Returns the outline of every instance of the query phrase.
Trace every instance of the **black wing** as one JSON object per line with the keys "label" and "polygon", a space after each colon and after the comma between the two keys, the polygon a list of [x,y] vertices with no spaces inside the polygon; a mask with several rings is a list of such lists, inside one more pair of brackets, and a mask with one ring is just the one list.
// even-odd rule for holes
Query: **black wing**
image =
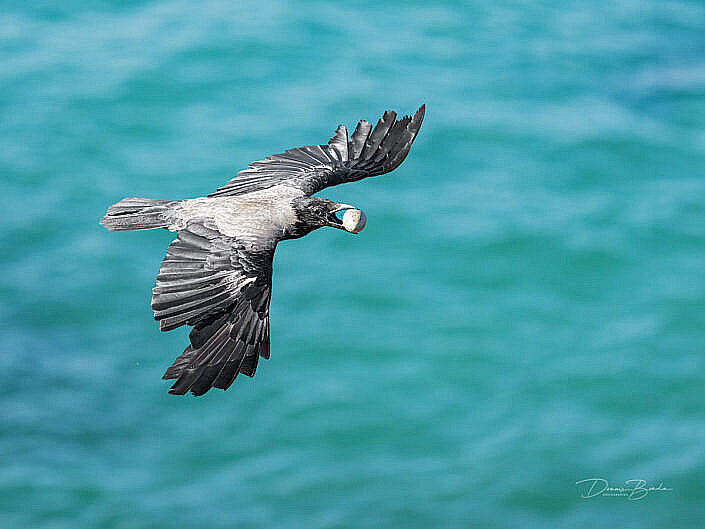
{"label": "black wing", "polygon": [[222,235],[210,219],[199,219],[188,223],[187,228],[179,231],[176,239],[169,247],[153,289],[152,308],[162,330],[167,331],[185,324],[194,326],[190,334],[190,344],[165,373],[163,379],[177,379],[168,393],[183,394],[190,390],[194,395],[202,395],[212,387],[227,389],[240,372],[253,377],[259,356],[269,359],[269,321],[268,317],[274,248],[262,249],[247,248],[235,238]]}
{"label": "black wing", "polygon": [[412,117],[406,116],[397,121],[395,111],[386,111],[373,130],[370,124],[364,120],[360,121],[350,139],[344,126],[340,125],[328,144],[298,147],[253,163],[209,196],[240,195],[284,184],[302,189],[306,194],[311,195],[327,187],[389,172],[400,165],[408,153],[424,118],[425,104]]}

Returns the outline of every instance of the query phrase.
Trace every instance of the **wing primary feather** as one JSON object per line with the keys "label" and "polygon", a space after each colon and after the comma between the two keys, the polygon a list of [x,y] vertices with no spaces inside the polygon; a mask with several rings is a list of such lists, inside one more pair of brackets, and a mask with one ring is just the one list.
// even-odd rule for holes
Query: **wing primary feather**
{"label": "wing primary feather", "polygon": [[360,159],[368,159],[373,156],[392,125],[394,124],[396,116],[396,112],[387,109],[379,120],[377,124],[370,134],[360,155]]}
{"label": "wing primary feather", "polygon": [[255,373],[259,357],[256,352],[250,356],[245,357],[238,371],[250,377],[253,377]]}
{"label": "wing primary feather", "polygon": [[199,377],[194,381],[189,389],[194,396],[200,396],[204,394],[212,387],[212,383],[219,374],[222,367],[221,365],[216,364],[214,365],[210,365],[203,369]]}
{"label": "wing primary feather", "polygon": [[383,139],[375,154],[369,159],[369,163],[378,166],[377,170],[374,172],[383,172],[384,164],[380,164],[388,155],[391,150],[393,149],[410,119],[408,116],[394,123],[394,125],[389,130],[387,134]]}
{"label": "wing primary feather", "polygon": [[177,380],[172,386],[169,390],[169,393],[172,394],[182,395],[186,393],[193,383],[198,377],[200,373],[198,369],[187,369],[182,371]]}
{"label": "wing primary feather", "polygon": [[189,335],[191,346],[195,349],[201,349],[218,330],[222,327],[227,327],[227,323],[231,318],[231,314],[226,311],[222,313],[214,315],[210,318],[192,329]]}
{"label": "wing primary feather", "polygon": [[346,127],[341,124],[338,127],[334,136],[329,140],[328,144],[329,148],[335,152],[339,161],[344,162],[348,161],[348,136]]}
{"label": "wing primary feather", "polygon": [[237,362],[233,361],[228,361],[224,363],[224,364],[215,380],[213,382],[212,387],[225,390],[233,383],[236,377],[237,373]]}
{"label": "wing primary feather", "polygon": [[349,144],[349,156],[351,160],[357,160],[360,155],[371,130],[371,124],[365,120],[361,120],[354,131]]}
{"label": "wing primary feather", "polygon": [[166,371],[161,379],[165,380],[178,378],[179,375],[183,368],[188,365],[192,358],[194,354],[194,350],[190,344],[184,351],[173,363]]}
{"label": "wing primary feather", "polygon": [[265,317],[263,324],[263,334],[260,343],[259,353],[263,358],[268,359],[270,358],[270,347],[269,324],[269,319]]}
{"label": "wing primary feather", "polygon": [[419,130],[425,114],[425,105],[422,105],[417,111],[411,119],[395,148],[396,153],[390,160],[388,166],[390,171],[394,169],[400,165],[406,157]]}

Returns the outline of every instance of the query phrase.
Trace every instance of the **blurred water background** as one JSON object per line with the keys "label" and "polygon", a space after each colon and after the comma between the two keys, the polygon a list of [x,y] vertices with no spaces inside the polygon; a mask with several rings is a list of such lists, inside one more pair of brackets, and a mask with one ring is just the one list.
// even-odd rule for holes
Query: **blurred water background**
{"label": "blurred water background", "polygon": [[[0,23],[0,273],[1,387],[0,416],[0,524],[1,528],[314,528],[705,527],[705,4],[693,1],[407,2],[400,4],[260,1],[256,3],[161,1],[149,2],[4,3]],[[393,174],[322,192],[322,196],[358,205],[368,213],[368,227],[356,238],[331,228],[279,246],[275,262],[271,360],[261,362],[254,380],[242,377],[226,392],[212,391],[203,398],[169,396],[161,374],[188,342],[186,329],[161,334],[148,307],[154,278],[172,234],[163,231],[110,234],[97,224],[107,206],[126,195],[176,199],[206,195],[251,161],[297,145],[326,142],[338,124],[376,119],[388,107],[409,114],[425,101],[428,116],[407,161]],[[633,501],[618,497],[581,498],[577,480],[599,477],[618,487],[632,478],[673,489]]]}

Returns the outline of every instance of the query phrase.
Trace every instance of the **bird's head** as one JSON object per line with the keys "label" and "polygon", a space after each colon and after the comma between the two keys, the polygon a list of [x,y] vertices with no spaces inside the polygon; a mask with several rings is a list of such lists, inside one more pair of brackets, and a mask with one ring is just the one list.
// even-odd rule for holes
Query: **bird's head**
{"label": "bird's head", "polygon": [[358,233],[365,227],[366,221],[365,213],[351,205],[338,203],[319,197],[307,197],[293,201],[293,205],[298,221],[295,237],[299,237],[321,227],[328,226],[344,230],[353,233]]}

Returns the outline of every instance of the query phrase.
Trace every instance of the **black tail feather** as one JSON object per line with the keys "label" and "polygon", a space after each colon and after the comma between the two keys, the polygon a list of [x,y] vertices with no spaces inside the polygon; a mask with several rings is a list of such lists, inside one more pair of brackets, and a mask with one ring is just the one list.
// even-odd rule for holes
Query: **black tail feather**
{"label": "black tail feather", "polygon": [[128,197],[113,205],[108,209],[105,216],[101,219],[100,223],[108,229],[113,231],[164,228],[169,225],[169,218],[170,207],[173,203],[172,201],[146,198],[132,197]]}

